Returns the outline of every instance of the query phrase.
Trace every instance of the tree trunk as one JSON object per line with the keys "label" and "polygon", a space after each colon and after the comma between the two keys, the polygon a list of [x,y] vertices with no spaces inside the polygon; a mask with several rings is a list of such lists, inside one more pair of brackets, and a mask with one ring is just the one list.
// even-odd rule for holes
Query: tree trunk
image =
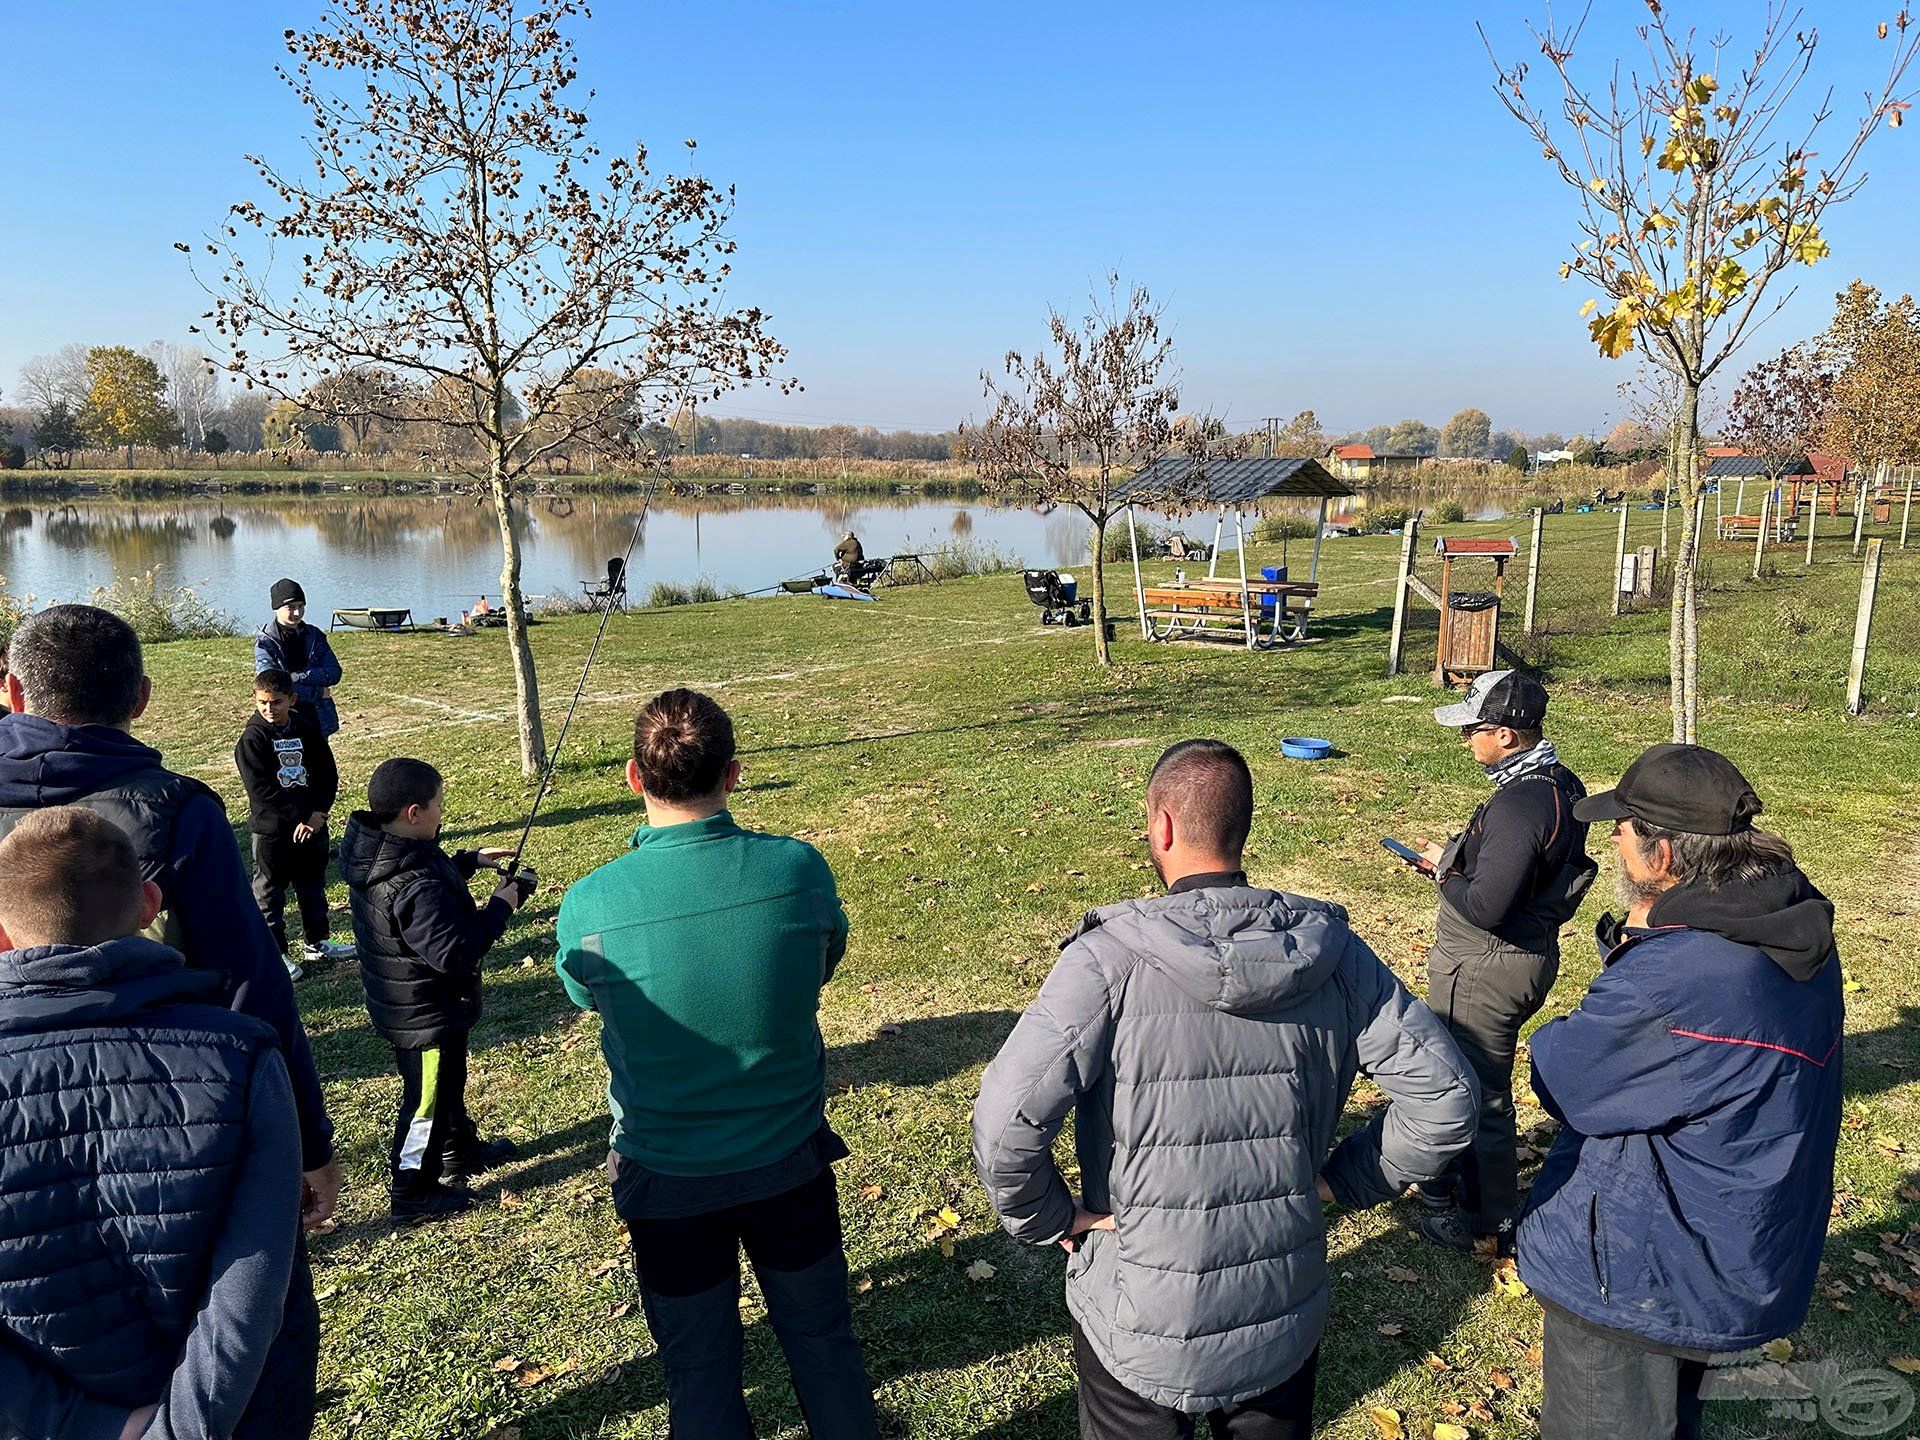
{"label": "tree trunk", "polygon": [[526,606],[521,588],[521,559],[518,514],[506,480],[504,456],[496,451],[490,487],[502,542],[501,591],[507,618],[508,641],[515,683],[517,725],[523,775],[534,778],[546,767],[548,757],[540,708],[538,683],[529,641]]}
{"label": "tree trunk", "polygon": [[1697,743],[1698,711],[1696,687],[1698,667],[1696,514],[1702,502],[1698,437],[1700,396],[1697,382],[1683,379],[1679,410],[1674,429],[1674,451],[1669,468],[1674,471],[1683,502],[1681,536],[1673,572],[1669,632],[1672,738],[1675,743]]}
{"label": "tree trunk", "polygon": [[1107,635],[1104,572],[1104,538],[1108,516],[1093,517],[1093,529],[1091,541],[1091,595],[1097,662],[1104,667],[1112,664]]}

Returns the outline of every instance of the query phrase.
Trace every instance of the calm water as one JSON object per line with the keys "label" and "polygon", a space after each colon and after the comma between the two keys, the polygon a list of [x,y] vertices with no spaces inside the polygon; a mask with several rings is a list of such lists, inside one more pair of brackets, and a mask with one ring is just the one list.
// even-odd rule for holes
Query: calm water
{"label": "calm water", "polygon": [[[44,602],[83,599],[96,587],[155,569],[165,584],[189,586],[250,629],[266,617],[270,584],[284,574],[300,580],[320,624],[333,606],[406,606],[421,620],[454,615],[481,595],[500,599],[498,533],[490,506],[468,497],[360,497],[330,495],[37,504],[9,507],[0,516],[0,572],[10,593]],[[873,557],[961,539],[1035,566],[1068,567],[1083,563],[1090,526],[1070,507],[1043,513],[980,502],[910,502],[748,494],[690,499],[657,496],[633,558],[630,585],[638,599],[657,581],[688,582],[703,577],[751,592],[824,567],[839,537],[852,528]],[[524,531],[523,585],[529,596],[579,592],[582,579],[604,574],[608,558],[625,550],[638,510],[638,498],[535,497]],[[1187,534],[1211,536],[1212,515],[1185,520]]]}

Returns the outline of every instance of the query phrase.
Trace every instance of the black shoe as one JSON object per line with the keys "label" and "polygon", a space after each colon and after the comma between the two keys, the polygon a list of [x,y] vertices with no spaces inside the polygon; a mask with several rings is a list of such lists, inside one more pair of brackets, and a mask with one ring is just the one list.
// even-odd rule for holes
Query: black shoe
{"label": "black shoe", "polygon": [[517,1153],[516,1144],[504,1138],[485,1140],[476,1137],[459,1146],[454,1153],[443,1160],[442,1174],[451,1183],[459,1183],[473,1176],[483,1174],[511,1160]]}
{"label": "black shoe", "polygon": [[432,1184],[420,1188],[394,1193],[389,1214],[394,1223],[420,1223],[469,1211],[477,1205],[479,1197],[463,1187]]}
{"label": "black shoe", "polygon": [[1486,1234],[1476,1232],[1458,1208],[1422,1218],[1415,1226],[1416,1232],[1425,1239],[1461,1253],[1489,1260],[1509,1258],[1513,1255],[1512,1229]]}

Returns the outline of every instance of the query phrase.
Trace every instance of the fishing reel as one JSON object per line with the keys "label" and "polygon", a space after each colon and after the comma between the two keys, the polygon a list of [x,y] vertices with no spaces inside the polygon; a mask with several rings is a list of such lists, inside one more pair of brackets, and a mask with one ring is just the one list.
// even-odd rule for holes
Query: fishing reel
{"label": "fishing reel", "polygon": [[512,885],[517,893],[517,907],[525,905],[537,889],[538,879],[537,874],[530,866],[515,867],[511,861],[503,861],[494,867],[501,876],[500,885]]}

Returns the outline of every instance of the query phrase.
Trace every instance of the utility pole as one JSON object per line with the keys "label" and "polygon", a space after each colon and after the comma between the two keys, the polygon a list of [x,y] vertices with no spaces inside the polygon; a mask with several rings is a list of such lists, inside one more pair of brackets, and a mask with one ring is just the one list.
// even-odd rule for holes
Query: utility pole
{"label": "utility pole", "polygon": [[1264,429],[1264,454],[1267,459],[1273,457],[1277,440],[1277,428],[1280,422],[1279,417],[1264,417],[1263,421]]}

